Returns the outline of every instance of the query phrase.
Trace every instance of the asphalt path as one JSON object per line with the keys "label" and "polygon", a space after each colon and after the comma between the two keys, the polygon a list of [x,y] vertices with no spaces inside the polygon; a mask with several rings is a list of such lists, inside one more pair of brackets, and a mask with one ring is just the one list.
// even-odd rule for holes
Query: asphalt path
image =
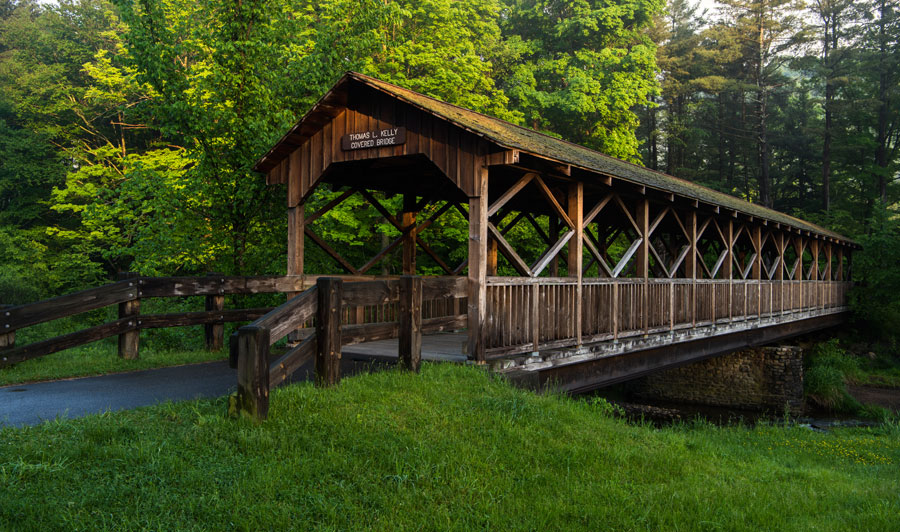
{"label": "asphalt path", "polygon": [[31,425],[58,418],[75,418],[96,413],[134,408],[169,401],[177,401],[220,396],[233,392],[236,388],[235,370],[229,368],[226,361],[213,362],[90,377],[0,387],[0,426],[14,426]]}
{"label": "asphalt path", "polygon": [[[228,367],[227,361],[212,362],[90,377],[5,386],[0,388],[0,427],[34,425],[59,418],[76,418],[104,412],[129,409],[161,403],[223,396],[236,391],[236,371]],[[380,357],[362,353],[353,353],[347,348],[341,361],[341,373],[344,378],[360,372],[373,371],[396,364],[396,357]],[[296,382],[313,379],[314,374],[314,362],[310,361],[298,369],[286,382]]]}

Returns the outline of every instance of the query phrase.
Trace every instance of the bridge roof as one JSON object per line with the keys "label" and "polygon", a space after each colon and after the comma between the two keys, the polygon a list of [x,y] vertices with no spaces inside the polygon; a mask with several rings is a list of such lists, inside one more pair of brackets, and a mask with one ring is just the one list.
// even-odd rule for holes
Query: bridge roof
{"label": "bridge roof", "polygon": [[[318,122],[324,108],[333,109],[335,105],[343,104],[340,88],[354,81],[385,93],[479,136],[503,148],[513,149],[604,176],[608,176],[728,209],[741,213],[836,239],[855,245],[851,239],[815,224],[760,205],[743,200],[684,179],[646,168],[546,134],[436,99],[363,74],[348,71],[335,85],[253,168],[258,171],[267,172],[285,158],[312,129],[305,122]],[[333,115],[326,110],[324,114]]]}

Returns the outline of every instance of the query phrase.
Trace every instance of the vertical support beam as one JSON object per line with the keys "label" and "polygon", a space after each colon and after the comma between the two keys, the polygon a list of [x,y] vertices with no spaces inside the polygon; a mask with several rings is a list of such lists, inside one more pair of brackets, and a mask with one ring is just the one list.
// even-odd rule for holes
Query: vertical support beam
{"label": "vertical support beam", "polygon": [[316,325],[317,347],[315,366],[315,381],[317,386],[326,387],[338,384],[340,380],[341,346],[341,328],[343,292],[343,281],[338,278],[319,278],[316,283],[317,289],[317,321]]}
{"label": "vertical support beam", "polygon": [[756,254],[751,271],[751,278],[757,280],[762,280],[762,230],[761,226],[757,225],[752,230],[753,247],[755,248]]}
{"label": "vertical support beam", "polygon": [[128,295],[133,299],[118,304],[118,315],[119,319],[128,319],[130,326],[135,328],[118,336],[118,355],[120,358],[132,360],[139,358],[139,343],[140,329],[138,320],[140,312],[140,303],[138,281],[138,273],[128,272],[119,274],[119,280],[128,280],[130,290]]}
{"label": "vertical support beam", "polygon": [[[224,346],[224,321],[217,321],[212,323],[208,323],[204,325],[204,336],[206,349],[210,351],[216,351],[221,350]],[[214,295],[207,295],[205,298],[205,310],[209,312],[220,312],[224,310],[224,306],[225,298],[221,287],[218,294]],[[207,277],[221,276],[221,273],[206,273]]]}
{"label": "vertical support beam", "polygon": [[[403,237],[402,246],[402,270],[404,275],[416,275],[416,232],[414,228]],[[403,211],[401,217],[401,226],[405,229],[416,224],[416,214],[415,210],[416,200],[416,195],[407,193],[403,198]]]}
{"label": "vertical support beam", "polygon": [[265,328],[252,326],[244,326],[239,329],[236,339],[237,347],[237,375],[238,379],[237,396],[237,412],[259,421],[266,419],[269,405],[269,366],[268,362],[269,344],[269,330]]}
{"label": "vertical support beam", "polygon": [[497,274],[498,243],[495,239],[489,237],[488,242],[486,263],[487,265],[487,276],[496,276]]}
{"label": "vertical support beam", "polygon": [[785,265],[785,252],[787,248],[788,242],[785,242],[784,233],[779,230],[777,238],[777,244],[779,255],[779,268],[776,269],[775,276],[775,280],[783,281],[785,268],[789,265]]}
{"label": "vertical support beam", "polygon": [[482,167],[478,175],[475,189],[479,194],[469,199],[468,274],[468,354],[478,363],[482,365],[485,361],[485,350],[484,335],[486,300],[487,244],[488,178],[488,167]]}
{"label": "vertical support beam", "polygon": [[[550,239],[549,245],[552,245],[559,237],[559,218],[555,213],[551,213],[548,217],[548,235]],[[551,259],[549,266],[549,275],[552,277],[559,277],[559,256],[557,255]]]}
{"label": "vertical support beam", "polygon": [[[302,276],[304,272],[305,219],[305,204],[300,204],[288,208],[288,231],[287,254],[287,264],[286,271],[287,275],[295,275]],[[288,337],[288,341],[293,343],[299,341],[299,335],[295,332],[291,332]],[[294,297],[298,293],[292,292],[286,294],[287,299]]]}
{"label": "vertical support beam", "polygon": [[583,198],[583,182],[576,182],[569,185],[567,197],[567,214],[575,225],[575,233],[568,243],[568,276],[573,278],[573,269],[577,280],[575,299],[575,334],[578,347],[582,345],[583,295]]}
{"label": "vertical support beam", "polygon": [[618,327],[619,305],[619,286],[617,280],[613,280],[612,291],[612,307],[611,311],[612,315],[612,320],[613,336],[614,342],[617,342],[618,336]]}
{"label": "vertical support beam", "polygon": [[815,294],[815,299],[812,303],[812,306],[817,308],[819,303],[819,273],[818,269],[819,259],[819,243],[818,239],[811,236],[810,239],[810,247],[812,258],[812,263],[810,273],[811,286]]}
{"label": "vertical support beam", "polygon": [[531,286],[532,297],[531,302],[531,316],[533,353],[539,353],[540,331],[540,285],[534,282]]}
{"label": "vertical support beam", "polygon": [[[303,275],[304,271],[305,206],[303,203],[294,207],[288,208],[288,231],[287,254],[287,275]],[[292,297],[296,294],[288,294],[288,298]]]}
{"label": "vertical support beam", "polygon": [[837,269],[836,276],[835,275],[837,281],[844,281],[843,255],[843,245],[837,247],[837,261],[838,265]]}
{"label": "vertical support beam", "polygon": [[727,301],[728,309],[728,314],[729,322],[732,318],[733,300],[733,270],[734,260],[733,245],[734,235],[733,237],[734,228],[733,219],[729,217],[727,234],[728,238],[727,249],[727,255],[725,271],[728,279],[728,297]]}
{"label": "vertical support beam", "polygon": [[696,327],[696,319],[697,265],[698,258],[697,241],[697,212],[692,209],[690,217],[690,247],[689,256],[686,263],[686,274],[691,280],[691,318],[692,326]]}
{"label": "vertical support beam", "polygon": [[649,200],[645,198],[639,200],[636,221],[640,230],[642,241],[637,253],[636,266],[636,276],[645,280],[642,285],[641,312],[641,328],[646,332],[649,326],[648,316],[649,312],[648,304],[649,280]]}
{"label": "vertical support beam", "polygon": [[[762,280],[763,264],[762,260],[763,256],[762,241],[762,226],[756,225],[752,233],[756,255],[751,272],[752,279],[756,280],[757,302],[757,306],[755,310],[757,319],[761,316],[761,286]],[[750,309],[748,309],[748,302],[750,290],[750,285],[745,282],[744,294],[745,304],[745,319],[749,318],[748,313]],[[780,269],[782,266],[781,262],[778,263]]]}
{"label": "vertical support beam", "polygon": [[399,305],[399,360],[402,368],[415,372],[419,372],[421,360],[422,334],[422,278],[417,276],[402,276]]}

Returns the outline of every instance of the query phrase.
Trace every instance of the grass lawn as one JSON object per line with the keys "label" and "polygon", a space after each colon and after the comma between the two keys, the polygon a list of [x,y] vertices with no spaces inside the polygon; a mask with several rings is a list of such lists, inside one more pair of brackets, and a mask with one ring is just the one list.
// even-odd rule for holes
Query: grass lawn
{"label": "grass lawn", "polygon": [[138,360],[127,360],[119,358],[114,343],[100,342],[21,362],[6,368],[0,368],[0,386],[36,381],[40,381],[138,370],[203,362],[227,358],[227,351],[210,352],[201,349],[191,350],[181,350],[142,348]]}
{"label": "grass lawn", "polygon": [[0,432],[0,530],[589,530],[739,530],[900,531],[900,428],[895,424],[869,430],[857,429],[824,434],[797,427],[718,428],[701,424],[660,429],[632,425],[608,415],[606,404],[520,391],[474,367],[425,364],[421,376],[389,371],[345,379],[338,388],[322,390],[305,383],[274,390],[269,420],[262,424],[225,418],[226,400],[184,402]]}

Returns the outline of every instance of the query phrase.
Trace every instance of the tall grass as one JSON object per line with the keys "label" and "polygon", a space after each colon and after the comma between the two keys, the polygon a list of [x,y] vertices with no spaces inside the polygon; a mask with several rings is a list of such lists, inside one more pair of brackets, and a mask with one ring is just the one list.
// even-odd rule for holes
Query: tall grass
{"label": "tall grass", "polygon": [[269,421],[259,424],[224,417],[225,399],[169,404],[0,432],[0,530],[618,530],[776,530],[793,531],[900,530],[900,502],[896,489],[900,459],[900,433],[896,426],[822,434],[798,427],[717,428],[705,424],[662,429],[632,424],[610,416],[609,405],[552,395],[539,396],[514,388],[474,367],[425,364],[420,376],[394,370],[348,378],[334,389],[318,389],[303,382],[273,392]]}

